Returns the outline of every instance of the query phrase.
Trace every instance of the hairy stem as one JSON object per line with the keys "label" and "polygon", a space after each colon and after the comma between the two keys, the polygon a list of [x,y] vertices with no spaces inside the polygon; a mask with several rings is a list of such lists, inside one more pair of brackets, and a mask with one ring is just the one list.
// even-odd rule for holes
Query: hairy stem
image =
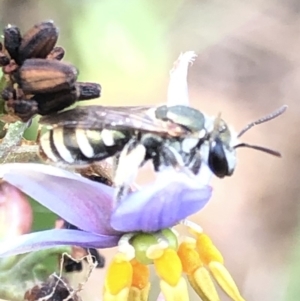
{"label": "hairy stem", "polygon": [[15,301],[19,301],[23,300],[24,295],[27,290],[31,288],[35,285],[41,282],[46,281],[46,278],[56,270],[58,269],[58,266],[53,268],[52,272],[47,272],[45,268],[44,269],[41,263],[51,256],[57,256],[61,255],[65,253],[71,253],[71,246],[59,246],[50,249],[40,250],[36,252],[29,253],[26,255],[21,256],[19,261],[15,265],[9,269],[0,272],[0,299]]}
{"label": "hairy stem", "polygon": [[15,148],[20,145],[23,137],[24,131],[27,129],[28,125],[27,123],[23,123],[23,122],[18,121],[14,123],[13,123],[8,126],[8,128],[7,132],[0,145],[0,163],[6,162],[6,158],[10,153],[14,152]]}

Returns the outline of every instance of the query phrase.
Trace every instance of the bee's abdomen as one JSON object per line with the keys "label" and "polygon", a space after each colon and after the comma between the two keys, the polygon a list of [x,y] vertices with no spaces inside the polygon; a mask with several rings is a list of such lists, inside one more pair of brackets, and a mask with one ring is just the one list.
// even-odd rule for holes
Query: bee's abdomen
{"label": "bee's abdomen", "polygon": [[121,151],[130,138],[130,133],[121,131],[102,129],[104,130],[97,130],[74,128],[56,127],[43,134],[40,140],[40,156],[55,163],[64,163],[70,165],[79,165],[88,164],[95,161],[100,161],[115,155]]}

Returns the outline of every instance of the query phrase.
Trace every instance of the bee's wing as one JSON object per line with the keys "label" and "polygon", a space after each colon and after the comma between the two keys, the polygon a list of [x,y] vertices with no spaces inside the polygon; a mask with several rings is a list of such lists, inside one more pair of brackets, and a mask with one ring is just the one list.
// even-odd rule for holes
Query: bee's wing
{"label": "bee's wing", "polygon": [[184,128],[174,123],[160,120],[156,118],[154,112],[156,107],[144,106],[125,106],[121,107],[103,106],[77,106],[79,107],[66,111],[43,117],[40,120],[40,124],[49,125],[53,128],[62,126],[68,128],[97,129],[135,130],[169,135],[174,136],[181,136],[186,132]]}

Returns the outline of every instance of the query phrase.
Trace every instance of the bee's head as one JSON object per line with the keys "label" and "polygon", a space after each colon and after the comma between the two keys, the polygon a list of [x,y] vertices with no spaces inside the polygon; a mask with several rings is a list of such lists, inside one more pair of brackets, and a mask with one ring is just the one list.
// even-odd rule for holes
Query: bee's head
{"label": "bee's head", "polygon": [[212,172],[218,177],[222,178],[226,176],[230,176],[233,172],[235,168],[236,164],[236,150],[231,146],[235,143],[233,140],[235,136],[223,119],[222,120],[219,113],[219,116],[212,121],[213,127],[208,133],[208,138],[201,147],[201,154],[207,163]]}
{"label": "bee's head", "polygon": [[218,177],[222,178],[233,174],[236,164],[236,148],[245,147],[255,149],[270,154],[274,156],[281,157],[279,152],[260,146],[252,145],[245,143],[238,142],[238,139],[253,126],[263,123],[275,118],[284,113],[288,106],[284,106],[276,111],[264,117],[249,124],[236,135],[219,116],[214,119],[212,131],[209,134],[208,140],[203,143],[200,150],[203,158],[207,163],[212,172]]}

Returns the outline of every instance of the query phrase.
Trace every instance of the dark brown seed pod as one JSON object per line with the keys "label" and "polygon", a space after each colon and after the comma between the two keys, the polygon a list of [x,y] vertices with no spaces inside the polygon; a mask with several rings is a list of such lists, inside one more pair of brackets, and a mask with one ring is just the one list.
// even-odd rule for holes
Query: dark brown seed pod
{"label": "dark brown seed pod", "polygon": [[67,279],[54,275],[50,275],[48,279],[44,283],[35,286],[31,289],[26,292],[24,296],[24,301],[67,301],[65,300],[72,301],[80,301],[81,299],[77,293],[69,286]]}
{"label": "dark brown seed pod", "polygon": [[73,89],[77,78],[78,72],[76,68],[73,65],[54,60],[36,59],[27,59],[19,69],[14,75],[14,79],[19,85],[22,90],[27,94],[51,93],[58,92],[64,90],[69,90]]}
{"label": "dark brown seed pod", "polygon": [[16,95],[15,90],[11,87],[7,87],[1,92],[1,96],[4,100],[15,99],[16,99]]}
{"label": "dark brown seed pod", "polygon": [[11,25],[9,25],[5,28],[4,33],[4,44],[5,48],[9,54],[11,58],[15,60],[16,63],[19,63],[18,58],[18,53],[19,47],[21,43],[22,39],[19,28],[15,26]]}
{"label": "dark brown seed pod", "polygon": [[58,30],[53,23],[54,22],[49,21],[47,22],[43,22],[35,25],[24,34],[22,41],[19,48],[19,61],[22,62],[26,59],[33,58],[46,58],[48,54],[52,51],[57,41],[58,37]]}
{"label": "dark brown seed pod", "polygon": [[0,66],[2,67],[6,66],[10,63],[10,59],[4,54],[0,52]]}
{"label": "dark brown seed pod", "polygon": [[5,108],[7,112],[11,115],[14,115],[18,117],[20,121],[26,122],[30,120],[34,115],[38,114],[38,103],[32,100],[14,100],[12,99],[5,102]]}
{"label": "dark brown seed pod", "polygon": [[49,54],[47,57],[47,59],[51,59],[60,60],[58,61],[62,60],[65,54],[65,52],[64,48],[63,48],[59,46],[55,47],[54,48]]}
{"label": "dark brown seed pod", "polygon": [[100,84],[94,83],[90,83],[76,82],[75,86],[78,100],[87,100],[94,99],[100,97],[101,93],[101,88]]}
{"label": "dark brown seed pod", "polygon": [[74,89],[70,91],[62,91],[54,93],[39,94],[35,94],[33,98],[38,104],[38,111],[40,115],[46,115],[50,114],[55,113],[68,107],[75,103],[77,98],[75,89]]}

